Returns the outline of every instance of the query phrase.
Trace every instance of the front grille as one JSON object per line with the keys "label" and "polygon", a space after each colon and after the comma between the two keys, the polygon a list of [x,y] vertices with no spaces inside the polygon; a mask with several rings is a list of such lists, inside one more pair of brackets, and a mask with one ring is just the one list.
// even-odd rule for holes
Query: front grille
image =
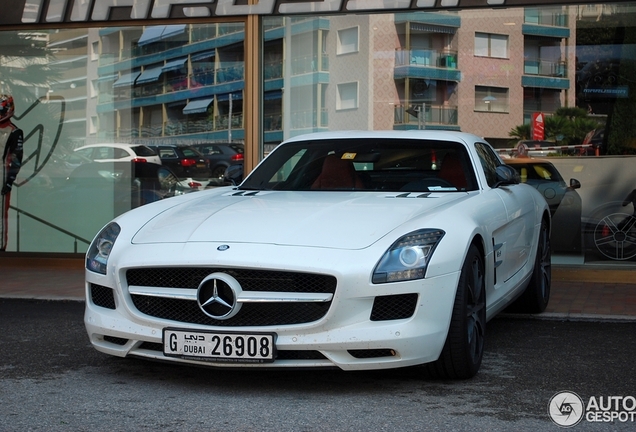
{"label": "front grille", "polygon": [[374,299],[374,303],[370,319],[373,321],[381,321],[403,319],[411,317],[414,313],[417,305],[418,295],[414,293],[412,294],[407,294],[383,296],[379,296]]}
{"label": "front grille", "polygon": [[91,300],[95,305],[106,308],[111,309],[116,309],[113,289],[99,285],[95,284],[90,284],[90,290]]}
{"label": "front grille", "polygon": [[[232,318],[225,320],[218,320],[210,317],[203,313],[195,301],[142,295],[131,295],[134,305],[140,312],[150,316],[186,323],[225,327],[234,326],[269,326],[298,324],[312,322],[320,319],[328,312],[331,302],[247,303],[242,305],[240,312]],[[149,269],[129,269],[126,274],[127,284],[136,286],[196,289],[204,278],[212,273],[219,272],[229,274],[239,282],[244,291],[261,291],[291,293],[335,293],[336,281],[334,276],[290,272],[215,268],[151,268]]]}

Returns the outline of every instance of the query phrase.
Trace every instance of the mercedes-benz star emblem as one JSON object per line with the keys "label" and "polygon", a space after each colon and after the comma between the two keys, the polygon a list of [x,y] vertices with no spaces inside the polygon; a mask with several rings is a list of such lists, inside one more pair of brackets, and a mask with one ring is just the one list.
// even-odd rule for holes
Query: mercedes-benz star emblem
{"label": "mercedes-benz star emblem", "polygon": [[236,315],[241,308],[242,304],[237,301],[242,289],[238,281],[230,275],[223,273],[213,273],[203,279],[198,288],[197,293],[197,301],[202,311],[210,317],[219,320],[226,320]]}

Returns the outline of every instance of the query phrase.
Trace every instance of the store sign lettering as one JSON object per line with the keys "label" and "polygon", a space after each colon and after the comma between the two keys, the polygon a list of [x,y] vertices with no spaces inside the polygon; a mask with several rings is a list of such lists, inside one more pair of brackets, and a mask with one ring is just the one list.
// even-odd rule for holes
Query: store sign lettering
{"label": "store sign lettering", "polygon": [[387,0],[260,0],[255,4],[238,4],[237,0],[47,0],[26,0],[24,6],[21,23],[42,23],[108,21],[113,9],[125,7],[130,9],[130,20],[137,20],[171,18],[174,10],[179,7],[185,17],[218,17],[256,15],[326,14],[368,11],[431,10],[452,9],[462,7],[482,7],[505,6],[507,0],[415,0]]}

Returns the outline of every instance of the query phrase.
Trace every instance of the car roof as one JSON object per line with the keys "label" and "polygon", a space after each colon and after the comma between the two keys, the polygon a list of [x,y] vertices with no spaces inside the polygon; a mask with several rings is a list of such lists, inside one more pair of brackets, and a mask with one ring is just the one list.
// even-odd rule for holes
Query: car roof
{"label": "car roof", "polygon": [[82,146],[75,149],[76,150],[87,148],[102,147],[110,147],[129,148],[143,146],[147,146],[146,144],[142,144],[122,143],[99,143],[95,144],[91,144]]}

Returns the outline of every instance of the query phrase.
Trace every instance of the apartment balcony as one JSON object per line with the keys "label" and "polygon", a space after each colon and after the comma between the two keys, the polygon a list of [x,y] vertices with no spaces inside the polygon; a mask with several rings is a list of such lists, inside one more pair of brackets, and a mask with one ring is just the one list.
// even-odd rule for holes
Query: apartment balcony
{"label": "apartment balcony", "polygon": [[442,50],[408,50],[396,49],[395,54],[395,63],[394,78],[420,78],[453,81],[460,81],[461,77],[461,73],[458,69],[458,55],[456,51]]}
{"label": "apartment balcony", "polygon": [[[411,114],[417,112],[414,108],[421,109],[421,105],[415,104],[411,106],[399,105],[394,106],[394,129],[406,130],[411,129],[416,129],[421,125],[428,128],[439,129],[446,129],[459,130],[458,119],[458,106],[436,105],[432,105],[426,104],[423,117],[419,119],[417,115]],[[411,113],[407,112],[408,109]]]}
{"label": "apartment balcony", "polygon": [[534,8],[526,8],[524,15],[524,22],[522,26],[522,34],[547,37],[562,38],[570,38],[570,32],[567,12],[563,12],[561,6],[556,7]]}
{"label": "apartment balcony", "polygon": [[524,62],[524,74],[522,77],[522,87],[529,87],[545,88],[558,89],[570,89],[570,81],[568,78],[568,71],[567,62],[561,60],[557,61],[549,61],[538,59],[526,59]]}

